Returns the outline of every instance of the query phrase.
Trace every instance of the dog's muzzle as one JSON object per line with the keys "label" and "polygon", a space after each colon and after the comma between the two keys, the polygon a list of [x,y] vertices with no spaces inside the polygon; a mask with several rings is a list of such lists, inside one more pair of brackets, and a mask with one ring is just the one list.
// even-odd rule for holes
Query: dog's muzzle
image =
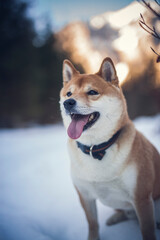
{"label": "dog's muzzle", "polygon": [[71,99],[65,100],[63,104],[64,104],[64,108],[68,111],[71,112],[72,109],[73,111],[74,106],[75,108],[76,102],[72,97]]}

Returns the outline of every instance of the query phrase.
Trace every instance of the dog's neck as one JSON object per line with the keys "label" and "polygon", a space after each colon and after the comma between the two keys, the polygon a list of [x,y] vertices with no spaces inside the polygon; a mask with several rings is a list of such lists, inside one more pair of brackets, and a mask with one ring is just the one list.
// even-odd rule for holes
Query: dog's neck
{"label": "dog's neck", "polygon": [[122,129],[121,129],[115,133],[107,142],[104,142],[99,145],[94,145],[88,146],[84,145],[77,141],[77,147],[81,149],[82,152],[91,156],[96,159],[101,160],[103,159],[101,158],[103,158],[105,154],[107,149],[109,148],[115,143],[119,136],[122,131]]}

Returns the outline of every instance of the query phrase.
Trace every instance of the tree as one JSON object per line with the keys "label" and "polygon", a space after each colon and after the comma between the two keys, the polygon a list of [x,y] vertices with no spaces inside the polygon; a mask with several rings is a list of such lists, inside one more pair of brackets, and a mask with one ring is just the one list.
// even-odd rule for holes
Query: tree
{"label": "tree", "polygon": [[[62,58],[53,47],[54,43],[54,36],[50,30],[47,31],[47,38],[43,46],[39,47],[35,47],[33,44],[33,40],[38,36],[34,28],[33,20],[29,19],[27,16],[28,3],[15,0],[6,0],[4,1],[0,1],[0,34],[1,38],[0,43],[0,114],[0,127],[10,127],[23,125],[27,122],[50,123],[57,121],[60,117],[59,110],[59,92],[61,85],[61,72]],[[53,101],[49,100],[54,97]]]}
{"label": "tree", "polygon": [[[155,26],[151,26],[147,24],[142,14],[139,16],[141,16],[141,20],[139,22],[140,26],[147,32],[155,38],[159,40],[160,40],[160,36]],[[149,11],[153,13],[155,16],[156,17],[160,20],[160,3],[156,0],[154,0],[154,1],[156,5],[155,7],[152,7],[150,3],[148,3],[144,0],[140,0],[140,3],[141,1],[148,10],[149,8]],[[152,51],[157,55],[157,62],[160,62],[160,54],[158,53],[151,47]],[[159,11],[157,11],[157,6],[159,9]]]}

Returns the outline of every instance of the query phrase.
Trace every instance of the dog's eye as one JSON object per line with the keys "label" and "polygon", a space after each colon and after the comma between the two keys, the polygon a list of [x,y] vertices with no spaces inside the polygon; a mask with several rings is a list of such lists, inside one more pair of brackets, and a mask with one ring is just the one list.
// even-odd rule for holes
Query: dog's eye
{"label": "dog's eye", "polygon": [[66,95],[69,97],[73,94],[69,91],[69,93],[68,91]]}
{"label": "dog's eye", "polygon": [[99,93],[98,92],[94,90],[91,90],[86,93],[89,95],[98,95]]}

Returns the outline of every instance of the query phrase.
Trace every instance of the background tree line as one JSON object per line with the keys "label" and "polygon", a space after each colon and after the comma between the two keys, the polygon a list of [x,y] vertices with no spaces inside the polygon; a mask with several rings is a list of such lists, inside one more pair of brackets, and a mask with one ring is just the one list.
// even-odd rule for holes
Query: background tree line
{"label": "background tree line", "polygon": [[[43,41],[39,45],[40,37],[34,26],[34,21],[27,16],[27,12],[29,4],[20,0],[2,0],[0,3],[0,127],[24,127],[34,123],[45,124],[58,122],[61,118],[59,108],[59,94],[62,84],[62,62],[64,58],[70,58],[70,53],[66,51],[55,48],[57,39],[51,30],[50,26],[46,24],[45,33]],[[160,105],[160,87],[156,87],[152,86],[156,79],[153,67],[154,63],[152,59],[146,72],[136,78],[134,75],[134,65],[131,71],[131,79],[122,86],[127,100],[130,118],[134,118],[140,115],[149,115],[159,113]],[[140,25],[154,37],[158,34],[155,27],[148,25],[144,17],[141,14]],[[140,0],[149,10],[154,13],[154,9],[144,0]],[[157,64],[159,64],[159,54],[158,49],[152,49],[157,56]],[[160,6],[159,2],[155,0],[155,2],[158,6],[156,14],[159,14]],[[79,69],[83,70],[83,66],[78,66]],[[145,45],[148,49],[151,46]],[[132,75],[135,77],[133,82]]]}
{"label": "background tree line", "polygon": [[7,127],[24,126],[29,123],[52,123],[57,122],[60,118],[58,100],[59,102],[59,91],[62,85],[61,76],[61,69],[63,56],[58,54],[58,53],[54,48],[54,36],[48,25],[46,32],[46,38],[44,43],[40,48],[33,45],[33,40],[39,37],[35,30],[33,22],[27,15],[28,3],[14,0],[6,0],[4,1],[0,1],[0,127]]}

